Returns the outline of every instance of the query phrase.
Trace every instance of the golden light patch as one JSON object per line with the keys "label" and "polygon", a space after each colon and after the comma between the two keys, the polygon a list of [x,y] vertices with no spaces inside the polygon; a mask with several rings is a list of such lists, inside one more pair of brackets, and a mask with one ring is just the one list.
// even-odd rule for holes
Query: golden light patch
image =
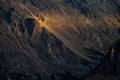
{"label": "golden light patch", "polygon": [[114,48],[112,48],[111,55],[111,61],[114,54]]}

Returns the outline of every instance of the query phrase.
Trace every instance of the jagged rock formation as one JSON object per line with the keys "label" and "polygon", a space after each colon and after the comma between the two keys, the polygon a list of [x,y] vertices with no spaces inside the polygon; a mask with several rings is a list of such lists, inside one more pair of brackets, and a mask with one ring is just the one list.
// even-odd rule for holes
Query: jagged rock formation
{"label": "jagged rock formation", "polygon": [[119,80],[120,78],[120,74],[119,67],[120,69],[119,60],[119,56],[120,58],[119,51],[120,46],[119,48],[120,45],[119,42],[120,44],[120,40],[116,40],[118,41],[115,41],[112,45],[111,49],[104,58],[101,62],[96,68],[93,72],[90,72],[92,73],[88,76],[89,77],[84,80]]}
{"label": "jagged rock formation", "polygon": [[10,0],[12,1],[1,0],[0,11],[0,21],[1,25],[0,30],[0,61],[1,65],[0,66],[4,67],[7,72],[10,73],[15,71],[16,74],[22,71],[31,75],[37,73],[45,73],[49,75],[53,74],[58,75],[55,73],[63,73],[63,75],[65,71],[71,72],[64,75],[71,74],[75,78],[74,76],[81,78],[86,77],[89,73],[95,69],[95,68],[100,62],[106,54],[107,48],[108,50],[111,46],[112,42],[120,38],[120,14],[119,16],[120,11],[119,7],[120,3],[119,0],[97,0],[99,1],[93,0],[38,0]]}

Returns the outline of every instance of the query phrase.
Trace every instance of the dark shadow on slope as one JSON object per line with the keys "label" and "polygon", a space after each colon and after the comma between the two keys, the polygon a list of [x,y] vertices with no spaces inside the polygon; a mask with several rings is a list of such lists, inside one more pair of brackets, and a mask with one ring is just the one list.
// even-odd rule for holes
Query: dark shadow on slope
{"label": "dark shadow on slope", "polygon": [[[35,20],[31,18],[27,18],[26,20],[25,18],[25,26],[27,29],[28,35],[31,36],[32,36],[33,31],[35,26],[34,27],[35,23]],[[21,30],[23,30],[22,28]]]}

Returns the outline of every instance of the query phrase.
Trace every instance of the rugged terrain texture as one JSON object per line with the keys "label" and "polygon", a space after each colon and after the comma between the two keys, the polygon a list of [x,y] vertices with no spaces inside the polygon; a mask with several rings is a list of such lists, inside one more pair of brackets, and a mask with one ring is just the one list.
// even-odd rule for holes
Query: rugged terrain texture
{"label": "rugged terrain texture", "polygon": [[[30,79],[34,78],[36,79],[41,76],[50,79],[55,78],[59,79],[64,80],[82,79],[91,73],[105,57],[110,49],[113,42],[120,38],[120,1],[118,0],[61,0],[13,0],[9,1],[5,0],[0,0],[0,65],[1,75],[2,75],[1,79],[5,78],[4,76],[8,76],[7,78],[14,78],[18,75],[24,76],[28,76],[35,75]],[[68,77],[69,74],[72,77]]]}

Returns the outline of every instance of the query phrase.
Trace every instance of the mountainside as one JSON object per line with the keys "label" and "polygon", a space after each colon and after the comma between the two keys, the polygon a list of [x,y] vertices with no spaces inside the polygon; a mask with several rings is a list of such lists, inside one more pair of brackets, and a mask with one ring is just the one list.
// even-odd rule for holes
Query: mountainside
{"label": "mountainside", "polygon": [[[13,0],[9,1],[5,0],[1,0],[0,3],[0,60],[0,68],[1,72],[0,75],[4,76],[0,78],[1,80],[7,75],[7,79],[9,78],[14,79],[14,77],[11,78],[11,72],[17,73],[15,74],[25,72],[25,74],[34,75],[36,79],[38,78],[33,74],[37,74],[39,73],[50,80],[50,76],[52,75],[58,79],[56,80],[65,80],[82,79],[91,73],[100,63],[107,54],[110,49],[113,42],[120,38],[120,1],[118,0],[61,0]],[[68,74],[69,75],[73,76],[68,78]]]}
{"label": "mountainside", "polygon": [[[24,1],[25,4],[20,3],[20,1],[18,5],[17,3],[19,2],[17,1],[15,6],[21,7],[21,9],[24,9],[31,15],[29,16],[35,19],[50,32],[52,33],[66,45],[66,46],[77,54],[83,57],[87,59],[86,54],[83,49],[82,49],[83,51],[81,54],[81,48],[90,48],[103,52],[107,47],[108,49],[110,45],[113,41],[114,40],[119,37],[119,24],[120,26],[119,19],[119,2],[118,2],[111,0],[109,2],[106,0],[102,2],[103,1],[98,1],[96,2],[95,0],[91,1],[87,0],[86,3],[84,0],[83,2],[78,0],[74,1],[70,0],[60,0],[56,1],[56,0],[49,1],[45,1],[39,0],[41,1],[36,0],[33,0],[29,1]],[[15,1],[12,3],[15,4]],[[20,10],[19,10],[20,12],[22,11]],[[88,8],[90,9],[85,9]],[[112,7],[111,5],[112,3]]]}

